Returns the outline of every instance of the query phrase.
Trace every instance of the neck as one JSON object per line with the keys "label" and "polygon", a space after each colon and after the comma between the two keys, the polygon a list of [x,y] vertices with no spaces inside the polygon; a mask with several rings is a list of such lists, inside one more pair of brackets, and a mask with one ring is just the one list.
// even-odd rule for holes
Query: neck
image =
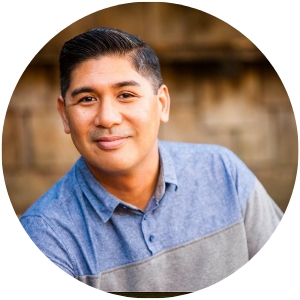
{"label": "neck", "polygon": [[87,162],[88,167],[101,185],[110,193],[119,199],[127,203],[134,205],[144,211],[155,191],[159,174],[159,155],[157,141],[146,157],[136,166],[124,171],[112,173],[104,172],[102,170],[96,169]]}

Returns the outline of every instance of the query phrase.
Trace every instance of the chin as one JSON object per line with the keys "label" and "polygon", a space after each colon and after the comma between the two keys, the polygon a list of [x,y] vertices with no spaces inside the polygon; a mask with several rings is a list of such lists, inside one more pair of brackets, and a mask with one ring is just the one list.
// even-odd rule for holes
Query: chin
{"label": "chin", "polygon": [[108,156],[109,157],[105,158],[102,155],[101,159],[99,159],[95,158],[90,160],[86,159],[87,162],[93,167],[94,171],[103,172],[108,174],[111,173],[121,173],[131,169],[134,165],[134,161],[127,157],[126,159],[124,156],[120,158]]}

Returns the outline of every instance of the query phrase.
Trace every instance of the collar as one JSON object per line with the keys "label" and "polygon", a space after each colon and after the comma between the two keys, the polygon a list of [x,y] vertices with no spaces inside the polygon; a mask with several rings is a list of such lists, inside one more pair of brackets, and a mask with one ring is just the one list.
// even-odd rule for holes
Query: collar
{"label": "collar", "polygon": [[176,187],[177,190],[178,184],[177,178],[176,174],[173,160],[170,154],[166,148],[163,145],[164,142],[160,141],[158,141],[158,145],[160,158],[161,168],[162,169],[163,181],[166,183],[174,184]]}
{"label": "collar", "polygon": [[[88,200],[96,212],[105,223],[110,219],[114,211],[119,204],[125,205],[131,208],[136,208],[129,204],[125,203],[116,197],[111,194],[98,182],[89,169],[83,157],[80,157],[76,163],[75,167],[75,171],[76,177],[78,184],[82,190]],[[160,159],[160,172],[158,182],[155,193],[155,198],[158,203],[164,195],[165,191],[165,184],[167,183],[175,185],[175,189],[177,189],[177,178],[175,172],[174,164],[172,159],[169,153],[166,148],[162,144],[159,140],[158,144]]]}

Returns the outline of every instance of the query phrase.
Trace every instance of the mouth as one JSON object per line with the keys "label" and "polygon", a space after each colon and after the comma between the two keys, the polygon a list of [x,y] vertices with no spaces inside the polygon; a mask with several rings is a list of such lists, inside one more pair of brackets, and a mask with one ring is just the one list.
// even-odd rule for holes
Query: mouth
{"label": "mouth", "polygon": [[97,144],[101,149],[106,150],[112,150],[117,149],[123,145],[126,141],[128,137],[113,136],[110,136],[106,137],[102,137],[96,140]]}

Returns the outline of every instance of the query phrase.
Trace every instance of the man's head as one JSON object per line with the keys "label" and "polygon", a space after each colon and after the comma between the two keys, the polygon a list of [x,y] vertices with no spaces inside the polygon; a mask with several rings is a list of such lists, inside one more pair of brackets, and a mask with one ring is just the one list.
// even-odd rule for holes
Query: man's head
{"label": "man's head", "polygon": [[150,48],[136,36],[115,29],[105,28],[96,28],[76,37],[66,43],[61,52],[60,62],[62,95],[58,99],[58,109],[63,121],[65,132],[70,133],[75,146],[84,158],[92,171],[106,173],[118,173],[142,167],[146,170],[149,165],[157,158],[157,138],[160,122],[167,122],[169,113],[169,97],[167,87],[162,84],[158,59],[152,49]]}
{"label": "man's head", "polygon": [[70,84],[71,76],[72,71],[83,61],[93,58],[100,58],[107,55],[114,55],[129,59],[136,71],[149,80],[153,86],[154,91],[156,94],[158,89],[162,84],[162,78],[158,59],[154,51],[139,38],[139,37],[120,30],[106,27],[101,27],[92,29],[83,34],[77,36],[65,43],[60,53],[60,74],[61,94],[64,99]]}

